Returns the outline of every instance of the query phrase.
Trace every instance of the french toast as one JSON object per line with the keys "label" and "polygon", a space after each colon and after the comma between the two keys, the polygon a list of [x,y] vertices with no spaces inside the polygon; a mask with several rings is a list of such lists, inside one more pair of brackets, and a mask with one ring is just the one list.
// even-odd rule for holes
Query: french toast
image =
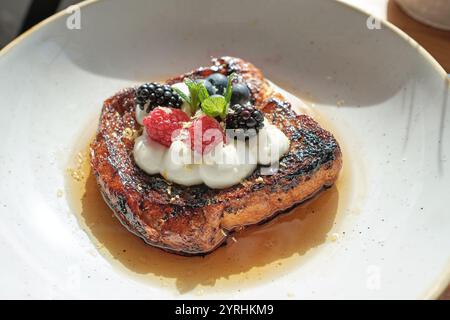
{"label": "french toast", "polygon": [[289,151],[280,159],[278,171],[271,175],[261,175],[261,165],[249,176],[240,183],[224,189],[213,189],[204,185],[184,186],[166,180],[160,174],[150,175],[141,170],[133,159],[134,132],[139,131],[140,127],[135,118],[135,90],[131,88],[121,91],[104,102],[97,133],[90,147],[90,162],[103,197],[121,223],[131,232],[140,237],[148,244],[170,252],[185,255],[202,255],[211,252],[223,244],[232,233],[248,226],[264,222],[284,211],[311,198],[333,184],[337,178],[342,165],[342,154],[338,143],[331,133],[321,128],[317,122],[307,115],[297,114],[281,94],[275,92],[256,67],[238,58],[224,57],[211,60],[211,65],[168,80],[167,85],[179,82],[186,78],[195,79],[205,77],[214,72],[225,74],[235,73],[249,87],[253,104],[262,112],[268,121],[279,128],[290,140]]}

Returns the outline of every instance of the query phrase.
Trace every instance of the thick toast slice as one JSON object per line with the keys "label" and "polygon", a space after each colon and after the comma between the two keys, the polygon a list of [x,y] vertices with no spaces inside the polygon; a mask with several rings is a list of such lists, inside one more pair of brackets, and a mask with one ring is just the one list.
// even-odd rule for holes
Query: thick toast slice
{"label": "thick toast slice", "polygon": [[264,114],[266,118],[284,132],[289,138],[291,143],[289,152],[281,158],[278,173],[271,175],[261,175],[259,167],[241,183],[226,189],[211,189],[204,185],[186,187],[166,181],[161,175],[147,175],[135,163],[132,156],[134,141],[132,133],[140,129],[135,118],[134,90],[129,88],[104,101],[98,131],[90,149],[91,165],[103,197],[117,217],[126,228],[149,244],[171,252],[186,255],[195,255],[209,253],[225,242],[231,233],[246,226],[263,222],[317,194],[334,183],[342,166],[342,156],[338,143],[331,134],[323,129],[309,116],[296,114],[280,94],[274,92],[264,79],[261,72],[251,64],[236,58],[224,57],[212,60],[212,65],[169,80],[168,83],[180,82],[184,77],[196,78],[205,77],[217,71],[226,74],[234,72],[244,80],[250,88],[253,102]]}

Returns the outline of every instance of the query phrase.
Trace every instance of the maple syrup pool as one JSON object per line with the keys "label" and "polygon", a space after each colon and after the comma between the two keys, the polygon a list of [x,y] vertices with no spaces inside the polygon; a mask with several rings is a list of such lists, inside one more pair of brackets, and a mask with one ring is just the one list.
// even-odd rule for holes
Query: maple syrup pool
{"label": "maple syrup pool", "polygon": [[[332,233],[332,229],[343,212],[347,210],[348,195],[352,188],[351,175],[348,168],[345,164],[346,152],[342,146],[344,165],[338,180],[335,185],[306,202],[262,225],[253,226],[234,234],[227,244],[205,256],[184,257],[169,253],[145,244],[142,240],[124,228],[104,201],[97,186],[95,178],[91,172],[88,156],[88,145],[94,129],[84,132],[84,146],[78,146],[67,171],[66,182],[66,191],[67,199],[72,210],[77,216],[80,226],[88,235],[102,256],[126,275],[182,293],[196,290],[198,294],[212,290],[234,289],[238,290],[244,286],[272,280],[279,276],[287,273],[294,268],[300,267],[303,261],[317,252],[319,246],[328,241],[335,241],[339,235]],[[86,137],[88,131],[91,135]]]}

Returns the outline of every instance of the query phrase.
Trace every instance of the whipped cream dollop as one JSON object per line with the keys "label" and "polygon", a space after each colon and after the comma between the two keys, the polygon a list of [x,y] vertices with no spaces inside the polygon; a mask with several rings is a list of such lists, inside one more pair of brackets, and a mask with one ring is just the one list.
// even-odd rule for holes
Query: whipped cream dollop
{"label": "whipped cream dollop", "polygon": [[[189,144],[181,140],[174,140],[169,148],[168,148],[150,139],[144,129],[142,136],[136,137],[133,153],[135,162],[142,170],[151,175],[160,174],[166,179],[175,183],[186,186],[198,185],[203,183],[211,188],[218,189],[226,188],[242,182],[245,178],[252,174],[258,164],[268,166],[278,162],[281,157],[289,151],[290,142],[286,135],[278,128],[265,119],[263,128],[259,130],[257,135],[245,141],[237,139],[229,138],[226,143],[221,143],[217,145],[208,153],[201,155],[191,149]],[[143,124],[142,120],[147,116],[146,111],[136,107],[136,118],[139,124]],[[174,84],[188,96],[189,91],[184,83]],[[184,102],[181,109],[191,116],[190,106]]]}
{"label": "whipped cream dollop", "polygon": [[266,122],[264,128],[260,130],[258,135],[247,141],[228,139],[227,143],[218,144],[208,153],[202,156],[191,150],[190,146],[181,140],[175,140],[168,149],[157,142],[151,140],[145,132],[136,139],[133,153],[135,161],[142,170],[149,174],[160,174],[167,180],[186,186],[198,185],[203,183],[212,188],[219,189],[229,187],[240,182],[250,175],[256,168],[258,164],[265,165],[270,165],[278,161],[289,149],[289,139],[277,127]]}

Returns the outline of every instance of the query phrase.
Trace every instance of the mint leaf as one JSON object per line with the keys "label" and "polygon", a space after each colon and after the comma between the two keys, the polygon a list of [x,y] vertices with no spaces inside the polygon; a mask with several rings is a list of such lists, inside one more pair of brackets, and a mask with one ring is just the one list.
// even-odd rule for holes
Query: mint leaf
{"label": "mint leaf", "polygon": [[214,97],[209,97],[205,99],[202,103],[202,108],[203,112],[209,116],[214,117],[220,116],[223,117],[225,113],[227,104],[226,99],[222,96],[212,96]]}
{"label": "mint leaf", "polygon": [[203,82],[199,82],[201,83],[198,83],[198,94],[200,102],[203,103],[204,100],[208,98],[209,98],[209,94]]}
{"label": "mint leaf", "polygon": [[235,73],[233,73],[228,76],[228,81],[225,95],[226,103],[229,104],[231,99],[232,93],[232,81],[234,78]]}
{"label": "mint leaf", "polygon": [[191,100],[188,96],[184,94],[184,92],[179,89],[175,87],[172,87],[173,90],[185,101],[189,104],[191,105]]}
{"label": "mint leaf", "polygon": [[225,95],[226,104],[223,113],[222,118],[225,118],[228,112],[228,109],[230,104],[232,93],[232,82],[235,76],[235,74],[233,73],[228,76],[228,81],[226,90]]}
{"label": "mint leaf", "polygon": [[192,80],[188,78],[186,78],[185,80],[184,78],[184,82],[188,87],[189,89],[197,87],[196,86],[196,82],[195,82]]}
{"label": "mint leaf", "polygon": [[190,92],[191,100],[190,98],[191,103],[190,104],[192,108],[194,113],[196,112],[200,104],[199,98],[198,96],[199,92],[199,88],[198,83],[195,82],[188,78],[184,80],[184,82],[188,88]]}

